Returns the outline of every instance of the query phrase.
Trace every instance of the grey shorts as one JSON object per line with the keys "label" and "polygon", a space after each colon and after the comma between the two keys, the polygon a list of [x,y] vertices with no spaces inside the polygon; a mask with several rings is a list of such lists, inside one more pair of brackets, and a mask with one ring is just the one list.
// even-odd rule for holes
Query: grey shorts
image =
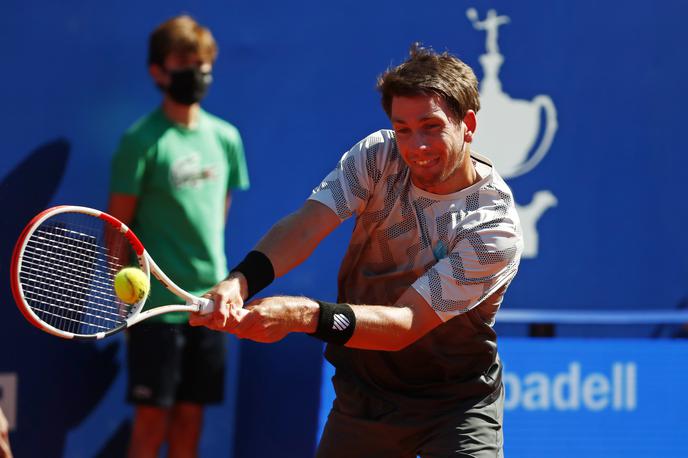
{"label": "grey shorts", "polygon": [[336,400],[330,413],[316,454],[316,458],[415,458],[419,456],[423,458],[458,457],[491,458],[503,458],[503,435],[502,430],[504,391],[503,386],[500,395],[490,403],[478,403],[471,407],[440,415],[433,415],[427,412],[405,411],[380,400],[362,397],[356,411],[351,409],[351,402],[344,405]]}

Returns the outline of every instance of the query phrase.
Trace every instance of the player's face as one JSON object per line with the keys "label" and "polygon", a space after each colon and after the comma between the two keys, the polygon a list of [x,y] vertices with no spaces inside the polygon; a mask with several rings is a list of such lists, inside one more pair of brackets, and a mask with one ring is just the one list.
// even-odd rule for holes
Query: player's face
{"label": "player's face", "polygon": [[[468,161],[469,149],[465,136],[466,124],[462,121],[455,120],[445,101],[437,95],[420,95],[409,97],[395,96],[392,101],[391,112],[391,121],[396,134],[398,146],[402,157],[410,169],[412,182],[421,189],[437,194],[449,194],[467,186],[466,166]],[[465,119],[472,122],[476,117],[471,110]]]}

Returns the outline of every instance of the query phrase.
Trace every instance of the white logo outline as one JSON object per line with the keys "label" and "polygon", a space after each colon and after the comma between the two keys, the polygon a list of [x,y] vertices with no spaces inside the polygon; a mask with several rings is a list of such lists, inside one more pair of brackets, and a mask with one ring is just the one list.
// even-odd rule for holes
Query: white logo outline
{"label": "white logo outline", "polygon": [[[479,57],[483,72],[480,88],[481,109],[478,114],[478,133],[472,145],[476,151],[481,151],[493,161],[497,170],[505,179],[514,178],[529,172],[538,165],[549,151],[558,127],[556,107],[549,96],[541,94],[536,96],[531,100],[520,100],[511,98],[503,89],[498,73],[505,57],[499,52],[498,39],[499,27],[510,22],[509,16],[498,15],[494,9],[489,9],[484,20],[480,20],[476,8],[468,8],[466,15],[476,29],[486,31],[485,53]],[[539,235],[537,229],[537,223],[547,209],[558,204],[556,196],[550,190],[542,190],[535,193],[527,206],[516,205],[521,221],[524,241],[523,258],[536,258],[539,252]],[[544,113],[545,127],[539,125]]]}

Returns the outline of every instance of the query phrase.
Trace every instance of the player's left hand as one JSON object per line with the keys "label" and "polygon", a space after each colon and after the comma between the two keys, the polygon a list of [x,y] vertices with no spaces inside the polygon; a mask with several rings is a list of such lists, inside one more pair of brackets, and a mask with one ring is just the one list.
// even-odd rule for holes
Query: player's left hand
{"label": "player's left hand", "polygon": [[241,338],[249,339],[257,342],[268,343],[278,342],[291,332],[313,332],[317,323],[319,308],[317,303],[305,297],[274,296],[255,300],[245,308],[248,312],[230,332]]}

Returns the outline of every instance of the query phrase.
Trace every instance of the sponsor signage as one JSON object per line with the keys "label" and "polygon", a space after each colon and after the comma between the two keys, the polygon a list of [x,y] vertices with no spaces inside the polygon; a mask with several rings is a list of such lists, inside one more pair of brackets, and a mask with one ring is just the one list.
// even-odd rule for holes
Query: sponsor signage
{"label": "sponsor signage", "polygon": [[[504,364],[505,406],[505,456],[535,458],[578,458],[584,453],[587,458],[670,456],[688,456],[688,444],[684,439],[688,431],[684,412],[688,406],[688,367],[683,363],[688,357],[688,341],[679,340],[603,339],[553,339],[501,338],[499,342],[500,354]],[[334,396],[331,385],[332,367],[326,364],[322,380],[320,418],[321,432]]]}

